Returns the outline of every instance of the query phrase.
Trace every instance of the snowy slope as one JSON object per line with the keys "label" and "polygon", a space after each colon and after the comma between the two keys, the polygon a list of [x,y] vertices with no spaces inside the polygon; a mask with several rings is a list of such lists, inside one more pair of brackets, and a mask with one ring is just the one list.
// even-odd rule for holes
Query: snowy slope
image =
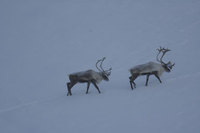
{"label": "snowy slope", "polygon": [[[200,133],[200,88],[198,87],[200,76],[200,62],[198,61],[200,46],[199,44],[200,40],[200,0],[170,0],[166,1],[160,0],[147,1],[143,0],[84,0],[50,1],[42,0],[28,1],[0,0],[0,54],[0,133],[42,133],[46,132],[51,133],[62,133],[66,132],[73,133],[85,132],[102,133],[102,132],[109,133],[113,132],[118,133],[124,132],[129,133],[135,132],[144,133],[186,133],[191,132],[196,133]],[[162,85],[154,76],[150,77],[149,86],[145,87],[145,77],[141,77],[136,80],[137,88],[132,91],[129,84],[128,79],[129,74],[128,69],[136,65],[150,61],[155,61],[156,50],[160,45],[172,49],[163,60],[170,60],[176,63],[176,65],[171,73],[166,73],[161,77]],[[102,81],[99,85],[102,94],[98,94],[97,90],[92,85],[88,95],[85,94],[86,88],[86,84],[77,84],[72,90],[73,96],[69,97],[66,96],[66,83],[68,79],[67,75],[74,72],[90,69],[95,69],[95,62],[106,55],[107,58],[103,65],[108,68],[112,66],[113,70],[109,82]]]}

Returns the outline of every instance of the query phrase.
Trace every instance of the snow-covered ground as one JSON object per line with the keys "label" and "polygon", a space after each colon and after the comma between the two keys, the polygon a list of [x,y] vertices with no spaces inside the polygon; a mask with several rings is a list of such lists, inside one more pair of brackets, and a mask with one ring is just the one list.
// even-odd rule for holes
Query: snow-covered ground
{"label": "snow-covered ground", "polygon": [[[194,0],[106,0],[40,0],[28,1],[0,0],[0,133],[7,133],[81,133],[150,133],[200,133],[200,89],[199,85],[200,77],[200,63],[198,59],[200,55],[200,0]],[[150,77],[149,86],[145,87],[145,76],[136,79],[137,88],[132,91],[128,80],[129,74],[128,69],[136,65],[151,61],[155,61],[156,53],[156,49],[160,46],[168,47],[172,50],[163,59],[166,61],[170,60],[176,64],[171,73],[166,73],[161,77],[162,85],[154,76]],[[68,74],[89,69],[96,70],[95,65],[96,61],[106,55],[107,58],[104,63],[105,68],[113,67],[109,82],[102,81],[99,86],[102,93],[100,95],[92,84],[88,95],[85,94],[86,88],[86,84],[77,84],[72,90],[73,95],[70,97],[66,97],[66,83],[68,80]]]}

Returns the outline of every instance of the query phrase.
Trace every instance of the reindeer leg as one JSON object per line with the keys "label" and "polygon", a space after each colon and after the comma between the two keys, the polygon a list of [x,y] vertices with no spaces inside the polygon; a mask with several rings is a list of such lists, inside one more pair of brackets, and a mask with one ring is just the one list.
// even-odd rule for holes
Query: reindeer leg
{"label": "reindeer leg", "polygon": [[95,81],[92,81],[92,84],[95,86],[99,93],[101,93],[98,86],[96,85]]}
{"label": "reindeer leg", "polygon": [[149,76],[151,75],[147,74],[146,81],[145,87],[146,86],[148,86]]}
{"label": "reindeer leg", "polygon": [[137,73],[133,74],[131,74],[133,75],[129,77],[130,81],[130,84],[133,91],[133,88],[132,84],[134,84],[134,88],[136,88],[136,83],[133,81],[140,75]]}
{"label": "reindeer leg", "polygon": [[133,81],[132,83],[134,84],[134,88],[136,88],[136,83]]}
{"label": "reindeer leg", "polygon": [[70,82],[68,82],[67,85],[68,91],[67,96],[71,95],[71,90],[68,88],[70,88],[69,85],[70,87]]}
{"label": "reindeer leg", "polygon": [[133,85],[134,83],[134,88],[136,88],[136,85],[134,81],[133,80],[132,76],[129,77],[130,81],[129,80],[131,87],[132,91],[133,89]]}
{"label": "reindeer leg", "polygon": [[89,90],[90,84],[90,82],[88,82],[87,85],[87,89],[86,93],[87,95]]}
{"label": "reindeer leg", "polygon": [[67,83],[68,91],[67,96],[71,95],[70,96],[72,95],[71,90],[71,88],[78,82],[69,82]]}
{"label": "reindeer leg", "polygon": [[133,90],[132,80],[132,76],[129,77],[130,81],[129,80],[131,88]]}
{"label": "reindeer leg", "polygon": [[159,81],[161,84],[162,82],[160,78],[157,73],[154,73],[155,76]]}
{"label": "reindeer leg", "polygon": [[133,84],[132,86],[133,82],[131,81],[130,80],[130,84],[132,91],[133,89]]}
{"label": "reindeer leg", "polygon": [[[133,91],[133,85],[134,85],[134,88],[136,88],[136,85],[134,81],[130,81],[130,84]],[[132,84],[133,84],[133,85]]]}

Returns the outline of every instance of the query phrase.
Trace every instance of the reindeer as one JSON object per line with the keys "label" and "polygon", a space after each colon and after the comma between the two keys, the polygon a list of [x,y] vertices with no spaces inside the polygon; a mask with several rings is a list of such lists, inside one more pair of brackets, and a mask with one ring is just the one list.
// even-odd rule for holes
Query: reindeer
{"label": "reindeer", "polygon": [[[96,62],[96,68],[100,71],[98,72],[97,72],[93,70],[90,69],[90,70],[79,72],[73,73],[69,75],[69,80],[71,81],[67,83],[67,85],[68,91],[67,96],[70,95],[70,96],[72,95],[71,90],[71,89],[75,84],[80,83],[87,83],[87,89],[86,94],[88,94],[89,88],[91,83],[95,86],[99,93],[101,93],[98,86],[97,87],[98,82],[99,84],[102,80],[109,81],[109,78],[108,77],[110,76],[112,68],[108,69],[109,70],[104,70],[102,66],[103,61],[106,59],[105,57],[101,59]],[[99,62],[100,64],[100,69],[98,66]]]}
{"label": "reindeer", "polygon": [[[156,60],[160,63],[153,62],[149,62],[144,64],[138,65],[134,67],[129,70],[131,74],[132,75],[128,78],[130,79],[130,84],[133,91],[133,85],[134,83],[134,88],[136,88],[136,85],[134,81],[138,76],[142,75],[146,75],[146,84],[145,84],[147,87],[149,78],[150,75],[154,75],[159,81],[161,84],[162,82],[160,78],[160,76],[161,76],[163,72],[170,72],[172,68],[175,64],[175,63],[173,64],[169,61],[168,63],[164,63],[162,59],[163,59],[164,55],[169,51],[171,51],[171,50],[160,47],[161,48],[157,49],[158,51],[158,55],[157,53]],[[162,54],[159,60],[158,57],[161,52],[162,52]]]}

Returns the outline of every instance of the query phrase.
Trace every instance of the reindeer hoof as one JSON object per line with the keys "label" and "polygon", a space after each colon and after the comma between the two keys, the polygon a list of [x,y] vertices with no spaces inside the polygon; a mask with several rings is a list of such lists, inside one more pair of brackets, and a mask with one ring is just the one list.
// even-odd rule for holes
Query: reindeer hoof
{"label": "reindeer hoof", "polygon": [[67,92],[67,96],[72,96],[72,94],[68,93]]}

